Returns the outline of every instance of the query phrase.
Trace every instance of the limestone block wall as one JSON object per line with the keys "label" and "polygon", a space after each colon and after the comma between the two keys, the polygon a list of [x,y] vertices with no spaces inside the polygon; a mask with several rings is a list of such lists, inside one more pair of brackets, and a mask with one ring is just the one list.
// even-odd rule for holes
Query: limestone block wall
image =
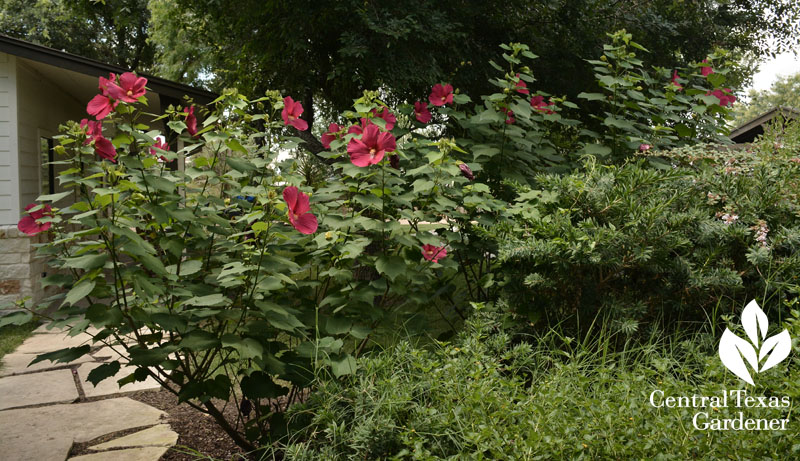
{"label": "limestone block wall", "polygon": [[16,226],[0,226],[0,310],[6,305],[29,295],[34,303],[40,301],[45,295],[39,284],[43,274],[47,269],[43,259],[35,257],[36,250],[33,245],[37,243],[43,243],[46,236],[46,232],[35,236],[29,236],[19,231]]}

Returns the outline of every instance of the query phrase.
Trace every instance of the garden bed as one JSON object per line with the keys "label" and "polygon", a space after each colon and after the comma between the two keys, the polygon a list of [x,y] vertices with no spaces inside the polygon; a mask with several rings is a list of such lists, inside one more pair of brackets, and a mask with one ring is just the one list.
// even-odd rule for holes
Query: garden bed
{"label": "garden bed", "polygon": [[[202,459],[237,460],[249,459],[242,451],[214,421],[211,417],[196,410],[186,404],[178,404],[177,399],[174,395],[164,390],[152,390],[127,393],[125,396],[157,408],[167,413],[169,426],[179,435],[177,444],[162,456],[161,461],[184,461]],[[135,432],[143,428],[136,428],[131,430],[113,433],[85,443],[75,443],[70,452],[70,457],[94,453],[87,448],[91,446]],[[234,414],[232,407],[228,406],[226,415],[233,418]],[[224,408],[220,402],[219,408]]]}

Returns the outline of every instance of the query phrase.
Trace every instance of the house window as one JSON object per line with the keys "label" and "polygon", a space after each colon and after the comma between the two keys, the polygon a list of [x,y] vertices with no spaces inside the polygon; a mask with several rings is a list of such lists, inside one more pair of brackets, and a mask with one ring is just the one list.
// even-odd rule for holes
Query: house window
{"label": "house window", "polygon": [[52,138],[40,137],[41,172],[40,170],[41,178],[41,194],[55,194],[55,171],[53,163],[54,159],[54,144]]}

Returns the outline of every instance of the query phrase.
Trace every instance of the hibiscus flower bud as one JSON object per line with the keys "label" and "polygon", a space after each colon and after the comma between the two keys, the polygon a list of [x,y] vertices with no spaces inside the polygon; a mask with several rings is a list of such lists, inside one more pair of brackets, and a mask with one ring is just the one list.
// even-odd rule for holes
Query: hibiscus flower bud
{"label": "hibiscus flower bud", "polygon": [[462,163],[458,165],[462,175],[469,180],[472,181],[474,180],[474,175],[472,171],[468,166],[467,164],[463,163]]}
{"label": "hibiscus flower bud", "polygon": [[240,412],[244,417],[248,417],[252,410],[252,404],[249,399],[244,399],[241,401],[240,408]]}
{"label": "hibiscus flower bud", "polygon": [[398,154],[394,154],[389,156],[389,158],[390,166],[395,169],[400,169],[400,160]]}

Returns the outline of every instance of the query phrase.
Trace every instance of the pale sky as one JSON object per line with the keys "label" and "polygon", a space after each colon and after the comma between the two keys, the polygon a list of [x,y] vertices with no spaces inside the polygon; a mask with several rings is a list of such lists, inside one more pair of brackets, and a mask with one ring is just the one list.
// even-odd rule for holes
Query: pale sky
{"label": "pale sky", "polygon": [[[790,52],[779,55],[762,64],[758,73],[754,74],[752,89],[761,90],[769,89],[771,85],[777,78],[780,75],[784,76],[800,72],[800,57]],[[746,95],[749,88],[744,91]]]}

